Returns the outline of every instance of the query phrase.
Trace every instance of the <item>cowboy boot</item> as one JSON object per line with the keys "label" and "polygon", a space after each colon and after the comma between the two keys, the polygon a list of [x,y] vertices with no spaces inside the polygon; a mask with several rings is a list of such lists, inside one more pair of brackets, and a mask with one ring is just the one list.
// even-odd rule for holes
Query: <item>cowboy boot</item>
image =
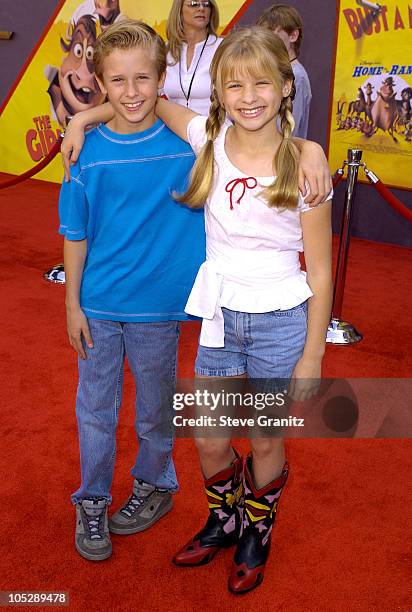
{"label": "cowboy boot", "polygon": [[278,502],[288,476],[288,465],[286,461],[280,476],[262,488],[257,491],[251,476],[251,464],[252,458],[249,454],[244,467],[244,510],[239,539],[236,549],[229,579],[229,590],[235,594],[246,593],[259,585],[263,580],[265,565],[270,551],[272,527],[275,521]]}
{"label": "cowboy boot", "polygon": [[242,472],[243,460],[234,449],[235,457],[230,466],[219,472],[205,481],[205,490],[209,507],[209,516],[205,525],[184,547],[177,552],[173,559],[174,564],[181,566],[199,566],[209,563],[220,549],[229,547],[236,544],[239,535],[241,516],[237,506],[242,494]]}

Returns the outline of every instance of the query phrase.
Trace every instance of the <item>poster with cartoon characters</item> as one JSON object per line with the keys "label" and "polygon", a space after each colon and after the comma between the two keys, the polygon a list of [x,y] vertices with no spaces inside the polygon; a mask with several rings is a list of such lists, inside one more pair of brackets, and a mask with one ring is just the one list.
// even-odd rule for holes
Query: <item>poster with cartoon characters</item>
{"label": "poster with cartoon characters", "polygon": [[337,169],[347,157],[347,151],[350,147],[363,149],[363,160],[370,169],[374,171],[386,185],[401,188],[412,189],[412,67],[411,63],[412,9],[407,0],[397,0],[380,5],[379,11],[363,7],[355,0],[340,0],[338,33],[329,142],[329,160],[332,171]]}
{"label": "poster with cartoon characters", "polygon": [[[0,171],[18,175],[29,169],[46,157],[66,123],[66,117],[99,104],[103,98],[94,76],[93,57],[93,47],[98,34],[113,23],[126,17],[141,19],[150,25],[165,38],[166,23],[171,4],[169,0],[155,0],[148,2],[137,0],[60,0],[53,18],[48,25],[23,74],[16,81],[0,112],[0,128],[2,136],[0,143]],[[250,0],[219,0],[220,33],[250,4]],[[58,182],[62,180],[61,162],[58,156],[47,167],[37,174],[36,178]]]}

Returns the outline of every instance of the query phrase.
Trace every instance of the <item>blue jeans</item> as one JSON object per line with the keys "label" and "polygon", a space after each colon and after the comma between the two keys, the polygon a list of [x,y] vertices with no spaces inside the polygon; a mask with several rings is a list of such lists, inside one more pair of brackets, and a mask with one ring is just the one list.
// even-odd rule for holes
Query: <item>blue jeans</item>
{"label": "blue jeans", "polygon": [[72,503],[78,503],[85,498],[103,498],[111,504],[110,492],[113,476],[116,451],[116,431],[122,395],[124,362],[126,356],[136,383],[136,416],[135,425],[139,448],[134,466],[131,471],[133,476],[157,487],[177,491],[178,485],[172,455],[173,442],[172,413],[172,397],[175,389],[179,323],[171,321],[147,323],[124,323],[106,320],[88,319],[89,326],[94,345],[93,349],[85,348],[87,360],[79,360],[79,381],[76,406],[80,447],[81,473],[81,486],[72,496]]}

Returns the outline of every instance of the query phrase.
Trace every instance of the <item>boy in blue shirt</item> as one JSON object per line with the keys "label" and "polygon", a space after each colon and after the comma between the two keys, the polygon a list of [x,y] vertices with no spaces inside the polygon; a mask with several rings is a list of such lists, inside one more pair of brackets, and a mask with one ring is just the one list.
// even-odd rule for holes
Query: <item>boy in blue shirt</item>
{"label": "boy in blue shirt", "polygon": [[[70,343],[79,355],[79,382],[76,405],[80,443],[81,486],[71,497],[76,509],[76,549],[86,560],[108,559],[112,551],[109,530],[118,534],[136,533],[150,526],[172,508],[172,493],[178,489],[172,454],[172,397],[175,384],[179,322],[188,319],[184,307],[198,269],[204,258],[204,229],[202,212],[188,209],[172,200],[172,191],[183,192],[194,158],[191,148],[171,132],[154,114],[158,90],[163,84],[166,65],[165,44],[152,28],[138,21],[127,20],[113,25],[98,38],[94,51],[95,73],[103,93],[107,95],[115,113],[113,119],[88,133],[80,157],[72,169],[72,181],[62,185],[59,205],[60,233],[64,234],[67,324]],[[134,479],[133,492],[125,504],[109,519],[107,514],[115,460],[116,430],[121,399],[125,355],[136,382],[136,429],[140,447],[132,473]]]}

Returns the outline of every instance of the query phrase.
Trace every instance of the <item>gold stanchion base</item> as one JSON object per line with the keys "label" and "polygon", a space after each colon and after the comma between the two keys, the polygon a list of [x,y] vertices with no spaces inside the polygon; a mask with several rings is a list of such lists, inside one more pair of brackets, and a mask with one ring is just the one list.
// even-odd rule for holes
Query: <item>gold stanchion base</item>
{"label": "gold stanchion base", "polygon": [[332,319],[328,327],[326,342],[328,343],[342,345],[352,344],[361,341],[363,338],[362,334],[358,332],[352,324],[348,322],[333,318]]}
{"label": "gold stanchion base", "polygon": [[45,278],[48,282],[60,284],[65,284],[65,278],[64,263],[59,263],[61,264],[57,264],[43,274],[43,278]]}

